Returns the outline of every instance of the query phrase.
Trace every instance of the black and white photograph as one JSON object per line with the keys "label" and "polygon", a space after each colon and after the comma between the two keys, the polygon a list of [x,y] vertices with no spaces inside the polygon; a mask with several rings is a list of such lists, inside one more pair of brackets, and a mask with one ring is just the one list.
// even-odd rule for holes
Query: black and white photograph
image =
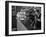
{"label": "black and white photograph", "polygon": [[[45,23],[44,25],[45,22],[44,17],[45,19],[44,14],[45,16],[44,12],[45,14],[44,10],[45,6],[44,8],[44,3],[40,3],[28,2],[15,2],[17,1],[10,2],[6,1],[6,18],[7,16],[6,21],[7,22],[6,29],[7,29],[6,32],[7,35],[13,35],[26,34],[40,34],[46,32],[44,31]],[[7,32],[8,32],[8,33],[7,34]]]}
{"label": "black and white photograph", "polygon": [[41,30],[41,7],[35,7],[31,6],[33,7],[29,6],[30,7],[26,6],[12,6],[12,31],[16,31],[29,30]]}

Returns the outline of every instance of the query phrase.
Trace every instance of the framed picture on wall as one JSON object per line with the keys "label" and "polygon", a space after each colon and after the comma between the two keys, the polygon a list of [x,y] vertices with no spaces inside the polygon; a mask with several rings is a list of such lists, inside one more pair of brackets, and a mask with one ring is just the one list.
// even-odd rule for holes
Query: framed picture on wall
{"label": "framed picture on wall", "polygon": [[6,1],[5,4],[5,35],[8,36],[22,35],[27,35],[40,34],[44,34],[45,32],[45,3],[41,3],[33,2],[24,2],[20,1],[22,2],[18,1]]}

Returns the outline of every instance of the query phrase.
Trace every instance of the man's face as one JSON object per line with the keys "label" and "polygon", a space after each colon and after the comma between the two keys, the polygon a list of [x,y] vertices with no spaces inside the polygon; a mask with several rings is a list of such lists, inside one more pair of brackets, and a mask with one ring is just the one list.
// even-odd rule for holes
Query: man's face
{"label": "man's face", "polygon": [[20,20],[25,20],[26,18],[25,14],[27,13],[24,12],[18,12],[17,16],[19,19]]}

